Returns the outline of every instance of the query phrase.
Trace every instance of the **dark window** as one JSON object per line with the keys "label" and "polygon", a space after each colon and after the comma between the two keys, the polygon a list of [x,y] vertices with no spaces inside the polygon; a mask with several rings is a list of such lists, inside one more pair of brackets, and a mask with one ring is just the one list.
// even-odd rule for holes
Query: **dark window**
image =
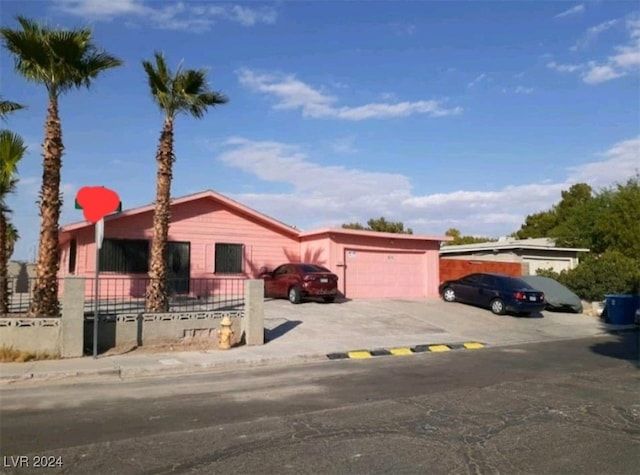
{"label": "dark window", "polygon": [[472,274],[463,278],[462,281],[463,282],[467,284],[478,284],[482,282],[482,274]]}
{"label": "dark window", "polygon": [[519,289],[536,290],[526,282],[516,277],[504,277],[503,280],[503,288],[510,289]]}
{"label": "dark window", "polygon": [[482,276],[482,283],[486,286],[492,288],[499,288],[500,284],[499,279],[494,276],[486,274]]}
{"label": "dark window", "polygon": [[320,266],[307,264],[301,264],[303,265],[299,265],[299,269],[303,272],[307,273],[322,272],[329,272],[327,269]]}
{"label": "dark window", "polygon": [[68,273],[73,274],[75,273],[76,267],[77,244],[75,238],[70,241],[69,249],[68,272]]}
{"label": "dark window", "polygon": [[100,253],[100,271],[124,273],[147,273],[149,269],[149,241],[145,240],[109,239],[104,239]]}
{"label": "dark window", "polygon": [[289,267],[291,266],[286,265],[282,265],[280,266],[274,270],[273,275],[275,276],[284,275],[288,273],[289,273]]}
{"label": "dark window", "polygon": [[243,272],[243,245],[241,244],[215,243],[215,267],[214,272],[217,274],[237,274]]}

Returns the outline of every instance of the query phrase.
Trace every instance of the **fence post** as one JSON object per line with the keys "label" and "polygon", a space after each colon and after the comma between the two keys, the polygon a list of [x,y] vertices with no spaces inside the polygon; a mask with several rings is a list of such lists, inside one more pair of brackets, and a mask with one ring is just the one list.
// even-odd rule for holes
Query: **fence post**
{"label": "fence post", "polygon": [[264,280],[259,280],[249,279],[245,281],[244,319],[242,325],[242,329],[245,334],[245,341],[247,345],[264,345]]}
{"label": "fence post", "polygon": [[62,302],[61,327],[60,354],[61,358],[82,357],[84,345],[84,312],[85,290],[85,277],[65,277]]}

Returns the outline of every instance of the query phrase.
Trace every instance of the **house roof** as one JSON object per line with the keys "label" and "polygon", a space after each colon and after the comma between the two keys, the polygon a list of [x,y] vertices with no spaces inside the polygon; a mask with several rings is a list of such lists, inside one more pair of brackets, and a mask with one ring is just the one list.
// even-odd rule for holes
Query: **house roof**
{"label": "house roof", "polygon": [[[211,199],[223,205],[228,208],[248,216],[258,221],[268,224],[281,231],[287,234],[298,236],[299,230],[244,205],[221,194],[210,190],[201,192],[172,199],[171,206],[190,202],[201,199]],[[104,218],[106,222],[136,215],[154,210],[154,203],[127,210],[117,214],[112,214]],[[60,227],[61,240],[64,234],[84,228],[93,225],[87,220],[79,222],[73,223]]]}
{"label": "house roof", "polygon": [[386,238],[402,240],[431,241],[449,241],[454,239],[448,236],[437,236],[423,235],[405,234],[373,231],[349,229],[345,228],[323,228],[321,229],[303,232],[298,235],[302,238],[321,235],[324,234],[336,234],[358,236],[363,236],[379,238]]}
{"label": "house roof", "polygon": [[567,251],[572,252],[590,252],[589,248],[572,248],[556,247],[553,239],[547,238],[527,239],[521,240],[508,238],[496,241],[472,244],[456,245],[449,245],[441,247],[440,254],[451,254],[467,252],[482,251],[487,251],[491,252],[495,251],[520,249],[535,250]]}

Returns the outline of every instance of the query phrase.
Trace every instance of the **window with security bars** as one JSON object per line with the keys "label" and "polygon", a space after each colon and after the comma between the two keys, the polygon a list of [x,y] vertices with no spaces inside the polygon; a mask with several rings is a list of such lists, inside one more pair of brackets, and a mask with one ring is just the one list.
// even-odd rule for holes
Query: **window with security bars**
{"label": "window with security bars", "polygon": [[149,258],[150,252],[148,240],[111,239],[104,238],[100,252],[99,267],[99,271],[123,273],[147,273],[149,270]]}
{"label": "window with security bars", "polygon": [[215,245],[215,265],[214,272],[217,274],[238,274],[243,272],[243,244],[217,243]]}

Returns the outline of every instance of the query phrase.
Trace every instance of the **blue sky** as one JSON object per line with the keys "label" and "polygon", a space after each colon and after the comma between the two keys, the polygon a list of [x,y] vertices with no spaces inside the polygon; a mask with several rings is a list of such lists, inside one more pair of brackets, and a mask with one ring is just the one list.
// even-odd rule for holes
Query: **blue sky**
{"label": "blue sky", "polygon": [[[417,233],[440,235],[453,226],[463,233],[497,237],[517,230],[527,214],[549,208],[572,183],[587,182],[597,189],[632,177],[640,167],[640,12],[636,1],[534,2],[447,1],[327,2],[146,2],[135,0],[2,1],[1,24],[15,27],[17,13],[63,27],[91,25],[97,44],[126,61],[124,66],[105,73],[90,90],[73,91],[60,99],[65,150],[62,178],[65,201],[61,224],[82,220],[81,212],[72,206],[79,187],[105,185],[119,192],[125,209],[153,202],[155,191],[155,153],[163,118],[152,101],[141,64],[159,49],[173,67],[210,68],[211,87],[228,95],[230,103],[210,111],[202,121],[181,115],[177,120],[173,197],[213,189],[298,228],[309,229],[382,216],[403,222]],[[30,149],[19,168],[20,186],[10,201],[21,236],[13,258],[30,260],[35,254],[39,223],[35,202],[39,187],[46,96],[41,87],[25,82],[13,72],[13,62],[4,48],[0,56],[2,96],[28,105],[28,110],[13,114],[6,126],[23,136]]]}

